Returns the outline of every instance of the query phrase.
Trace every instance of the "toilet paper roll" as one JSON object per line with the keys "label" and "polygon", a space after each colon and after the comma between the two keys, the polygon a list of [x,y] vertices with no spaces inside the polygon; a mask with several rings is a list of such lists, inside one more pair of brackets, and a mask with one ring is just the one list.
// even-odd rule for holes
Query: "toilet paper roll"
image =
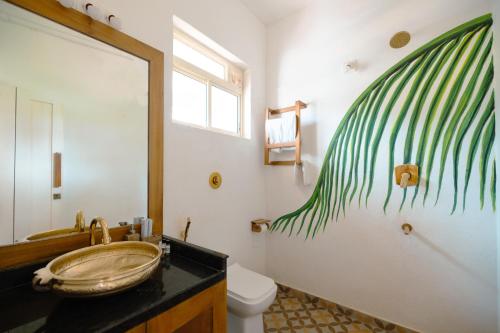
{"label": "toilet paper roll", "polygon": [[266,224],[261,224],[261,233],[267,232],[268,230],[268,225]]}

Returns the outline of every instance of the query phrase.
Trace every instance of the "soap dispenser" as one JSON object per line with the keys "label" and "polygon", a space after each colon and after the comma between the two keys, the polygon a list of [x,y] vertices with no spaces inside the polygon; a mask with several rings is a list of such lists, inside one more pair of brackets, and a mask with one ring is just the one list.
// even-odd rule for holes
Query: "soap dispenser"
{"label": "soap dispenser", "polygon": [[140,241],[140,234],[135,231],[135,226],[134,224],[130,224],[130,228],[128,233],[124,236],[125,241]]}

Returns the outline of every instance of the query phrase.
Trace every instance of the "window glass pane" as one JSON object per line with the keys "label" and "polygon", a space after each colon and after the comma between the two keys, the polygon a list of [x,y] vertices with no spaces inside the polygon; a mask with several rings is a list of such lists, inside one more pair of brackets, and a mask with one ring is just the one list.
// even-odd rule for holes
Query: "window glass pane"
{"label": "window glass pane", "polygon": [[197,50],[196,50],[184,43],[174,38],[173,45],[173,55],[188,62],[221,79],[225,79],[225,67],[221,64],[215,61]]}
{"label": "window glass pane", "polygon": [[216,87],[212,87],[211,106],[212,107],[211,112],[211,126],[215,128],[220,129],[231,132],[238,133],[238,96]]}
{"label": "window glass pane", "polygon": [[172,83],[173,113],[172,117],[175,120],[202,126],[206,126],[207,110],[207,85],[178,72],[174,71]]}

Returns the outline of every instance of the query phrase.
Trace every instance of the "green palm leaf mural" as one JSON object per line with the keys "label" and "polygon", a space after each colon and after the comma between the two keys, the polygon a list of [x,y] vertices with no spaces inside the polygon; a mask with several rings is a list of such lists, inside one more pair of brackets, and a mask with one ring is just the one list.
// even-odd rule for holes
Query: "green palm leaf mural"
{"label": "green palm leaf mural", "polygon": [[[436,184],[435,205],[439,200],[447,163],[451,163],[454,194],[451,213],[456,212],[460,185],[462,186],[462,209],[465,209],[467,193],[474,163],[479,158],[479,198],[482,209],[488,180],[491,201],[494,210],[496,193],[496,165],[492,151],[495,135],[492,46],[492,18],[490,13],[466,23],[440,36],[413,52],[387,71],[367,88],[346,112],[331,140],[313,193],[308,201],[300,208],[279,218],[273,224],[270,230],[300,234],[304,229],[307,238],[316,235],[318,231],[325,228],[329,220],[338,219],[341,213],[345,215],[347,206],[357,197],[357,205],[367,204],[373,189],[377,163],[383,157],[388,156],[387,193],[383,208],[385,212],[391,201],[395,160],[418,165],[425,184],[421,193],[420,185],[404,191],[400,209],[406,204],[408,191],[414,191],[410,203],[413,208],[420,192],[423,206],[428,201],[431,181]],[[402,153],[396,153],[396,143],[401,134],[404,143]],[[388,150],[381,144],[384,134],[388,136]],[[461,160],[466,166],[465,171],[460,169]]]}

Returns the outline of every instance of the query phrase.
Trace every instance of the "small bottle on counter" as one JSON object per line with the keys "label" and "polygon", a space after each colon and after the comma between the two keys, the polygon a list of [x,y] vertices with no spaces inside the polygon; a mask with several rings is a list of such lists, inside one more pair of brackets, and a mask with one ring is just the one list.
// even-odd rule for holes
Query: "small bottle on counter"
{"label": "small bottle on counter", "polygon": [[130,228],[128,232],[124,237],[125,241],[140,241],[140,235],[135,231],[134,224],[130,224]]}
{"label": "small bottle on counter", "polygon": [[141,229],[141,240],[145,240],[148,236],[148,231],[147,220],[146,218],[142,218],[140,221]]}
{"label": "small bottle on counter", "polygon": [[161,250],[162,255],[160,256],[162,257],[161,259],[165,268],[169,268],[170,266],[170,242],[167,240],[163,239],[159,242],[159,246]]}
{"label": "small bottle on counter", "polygon": [[162,251],[162,257],[169,256],[170,254],[170,242],[167,240],[163,239],[159,242],[159,246]]}
{"label": "small bottle on counter", "polygon": [[145,241],[146,240],[147,240],[153,236],[153,220],[150,218],[143,218],[140,220],[141,228],[141,240]]}
{"label": "small bottle on counter", "polygon": [[165,245],[166,243],[165,248],[166,256],[170,256],[171,252],[171,245],[169,240],[165,240]]}
{"label": "small bottle on counter", "polygon": [[153,220],[150,218],[148,218],[147,221],[147,225],[148,229],[147,234],[148,232],[147,237],[152,237],[153,235]]}

